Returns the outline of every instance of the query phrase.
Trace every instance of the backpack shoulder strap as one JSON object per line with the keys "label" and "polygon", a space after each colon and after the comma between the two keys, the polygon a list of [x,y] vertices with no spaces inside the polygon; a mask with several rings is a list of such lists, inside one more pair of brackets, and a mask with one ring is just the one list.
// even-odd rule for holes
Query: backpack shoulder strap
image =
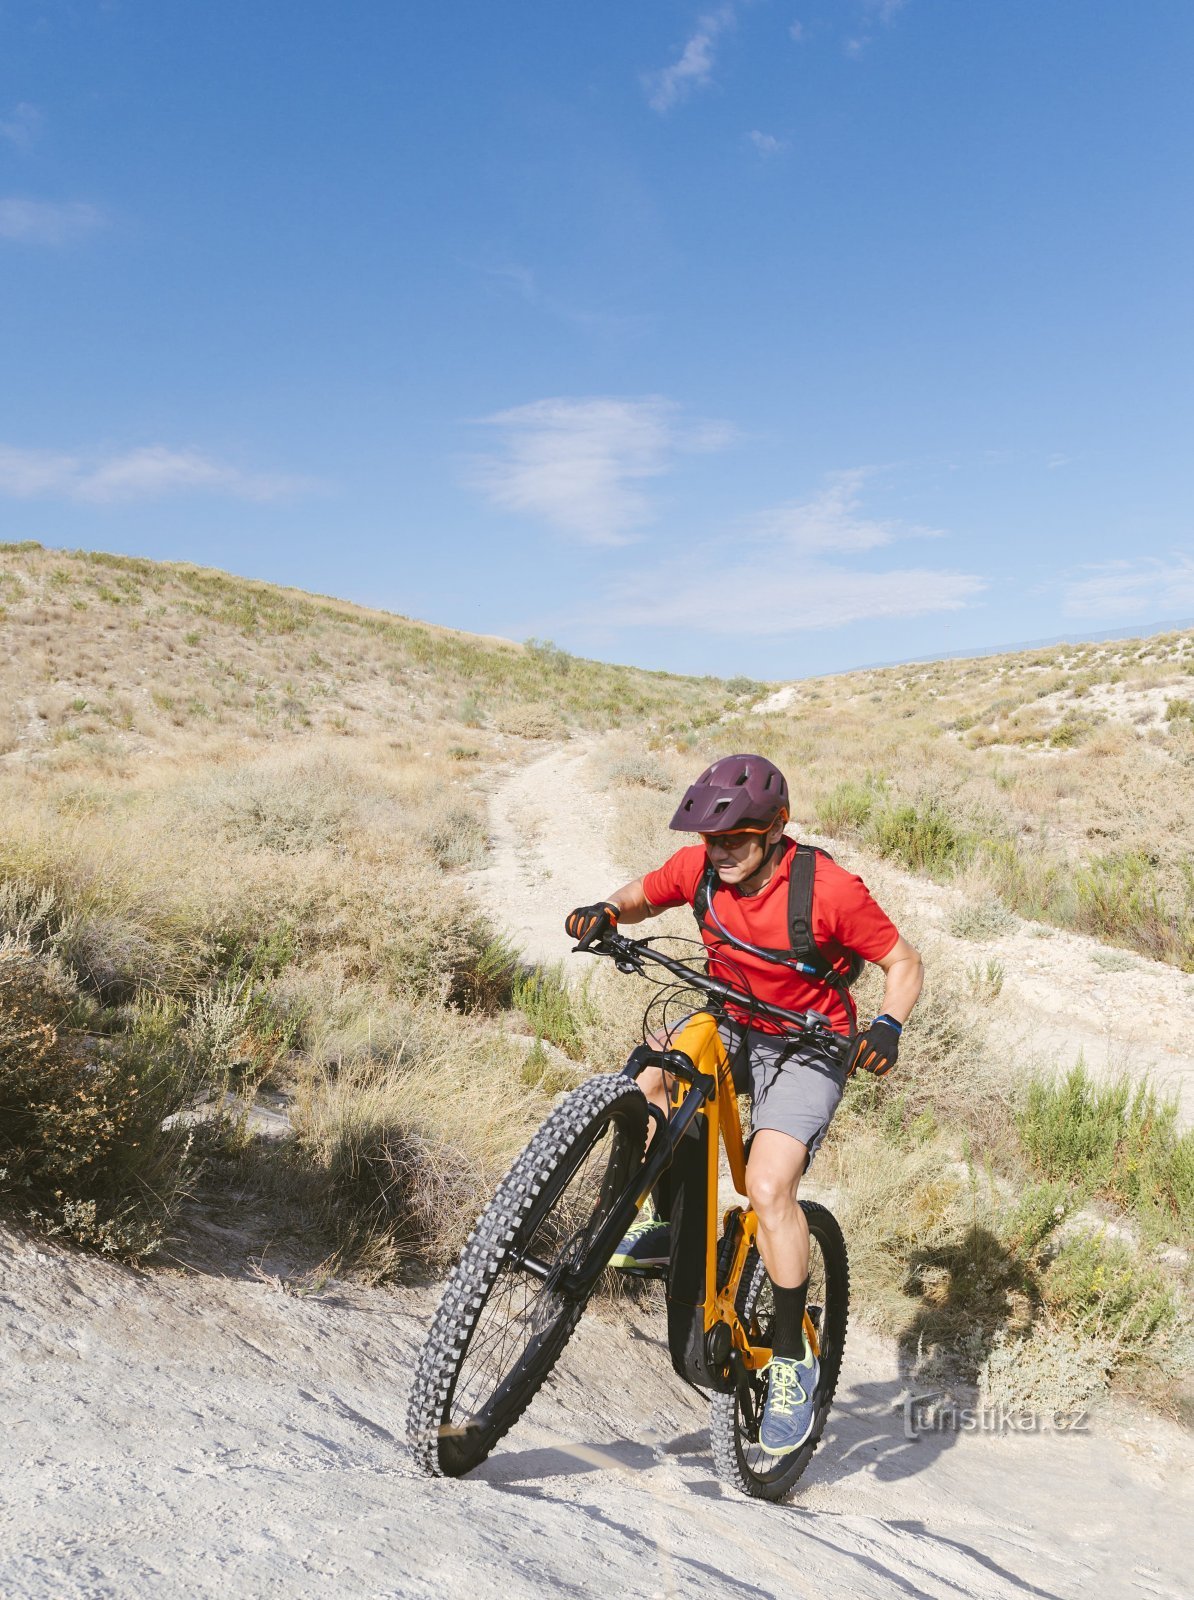
{"label": "backpack shoulder strap", "polygon": [[711,899],[716,882],[716,872],[712,865],[707,863],[705,870],[698,884],[693,901],[693,909],[699,927],[703,928],[708,915]]}
{"label": "backpack shoulder strap", "polygon": [[797,844],[793,852],[789,881],[788,910],[789,941],[792,950],[801,960],[814,960],[821,956],[812,934],[812,901],[818,850],[812,846]]}
{"label": "backpack shoulder strap", "polygon": [[847,972],[837,973],[817,945],[813,932],[813,895],[818,857],[831,861],[833,857],[820,847],[798,844],[794,853],[790,875],[788,913],[789,933],[792,949],[799,959],[819,968],[828,981],[851,986],[860,974],[865,961],[856,953],[851,953]]}

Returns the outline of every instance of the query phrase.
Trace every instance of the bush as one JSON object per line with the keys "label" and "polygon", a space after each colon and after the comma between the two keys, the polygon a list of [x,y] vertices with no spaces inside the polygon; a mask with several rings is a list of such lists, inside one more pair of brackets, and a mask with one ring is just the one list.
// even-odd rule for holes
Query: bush
{"label": "bush", "polygon": [[1176,1099],[1160,1101],[1146,1080],[1134,1084],[1125,1076],[1106,1083],[1093,1082],[1080,1061],[1062,1080],[1032,1079],[1016,1122],[1025,1150],[1039,1172],[1074,1186],[1080,1193],[1102,1195],[1138,1217],[1150,1232],[1188,1240],[1194,1232],[1194,1130],[1178,1133]]}
{"label": "bush", "polygon": [[478,866],[484,863],[488,848],[488,836],[483,822],[476,812],[463,805],[457,804],[449,807],[431,826],[426,836],[428,845],[438,865],[446,869]]}
{"label": "bush", "polygon": [[564,729],[558,714],[548,705],[511,705],[499,716],[499,726],[503,732],[530,740],[551,740],[562,736]]}
{"label": "bush", "polygon": [[952,914],[949,921],[949,932],[956,937],[981,942],[997,938],[1012,931],[1016,925],[1016,919],[997,898],[991,897],[983,900],[965,903]]}
{"label": "bush", "polygon": [[512,996],[513,1004],[526,1016],[538,1039],[547,1039],[576,1061],[585,1055],[585,1029],[593,1023],[592,1008],[585,990],[572,991],[564,979],[563,963],[558,963],[550,967],[534,969],[514,980]]}
{"label": "bush", "polygon": [[940,800],[933,796],[920,807],[910,802],[875,810],[870,817],[864,836],[867,842],[882,855],[896,860],[913,871],[925,871],[932,875],[945,875],[968,858],[972,845],[968,836],[957,826]]}
{"label": "bush", "polygon": [[1178,1309],[1171,1287],[1160,1272],[1140,1259],[1127,1244],[1103,1235],[1078,1234],[1066,1239],[1041,1276],[1041,1290],[1045,1304],[1081,1338],[1093,1339],[1115,1360],[1142,1354],[1153,1337],[1174,1323]]}
{"label": "bush", "polygon": [[[316,1229],[331,1243],[340,1269],[350,1267],[377,1281],[448,1260],[457,1252],[500,1177],[550,1106],[547,1092],[525,1078],[525,1042],[498,1037],[468,1018],[446,1015],[435,1006],[417,1005],[387,1013],[390,1050],[379,1054],[377,1033],[329,1061],[309,1063],[301,1074],[292,1110],[293,1136],[282,1149],[278,1179],[305,1208]],[[366,996],[346,996],[348,1012]]]}
{"label": "bush", "polygon": [[397,995],[485,1012],[507,1005],[519,966],[518,952],[476,909],[464,893],[437,877],[429,881],[422,896],[415,881],[410,884],[410,914],[396,919],[382,934],[381,958],[391,988]]}
{"label": "bush", "polygon": [[816,815],[819,828],[825,833],[834,837],[858,833],[865,825],[883,791],[871,778],[864,782],[846,780],[840,783],[816,805]]}
{"label": "bush", "polygon": [[1073,923],[1082,931],[1109,942],[1127,944],[1152,958],[1194,970],[1194,922],[1188,886],[1185,908],[1174,907],[1164,896],[1153,862],[1137,851],[1097,858],[1074,875],[1076,906]]}
{"label": "bush", "polygon": [[72,985],[60,965],[10,941],[0,945],[0,1140],[0,1190],[7,1204],[49,1233],[134,1261],[158,1248],[174,1214],[187,1172],[191,1139],[186,1129],[162,1123],[191,1100],[199,1083],[194,1061],[181,1052],[157,1052],[136,1036],[87,1045],[65,1025],[74,998]]}

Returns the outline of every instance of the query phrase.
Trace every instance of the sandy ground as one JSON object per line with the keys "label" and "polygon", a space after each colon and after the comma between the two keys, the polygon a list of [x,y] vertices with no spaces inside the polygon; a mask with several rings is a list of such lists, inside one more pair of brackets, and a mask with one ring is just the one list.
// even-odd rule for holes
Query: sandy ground
{"label": "sandy ground", "polygon": [[[1194,1453],[1189,1435],[1163,1420],[1106,1407],[1078,1431],[1024,1431],[1005,1415],[970,1433],[947,1428],[906,1438],[895,1346],[856,1327],[848,1339],[840,1391],[822,1447],[788,1505],[750,1503],[717,1483],[709,1451],[706,1403],[671,1374],[657,1289],[634,1306],[588,1313],[548,1387],[493,1457],[467,1481],[430,1481],[415,1476],[402,1434],[409,1375],[436,1300],[434,1288],[371,1290],[334,1283],[305,1296],[247,1266],[232,1234],[193,1271],[142,1275],[0,1230],[0,1465],[0,1596],[17,1600],[89,1600],[102,1596],[251,1596],[542,1597],[817,1596],[821,1599],[1126,1596],[1171,1600],[1187,1595]],[[505,776],[491,796],[496,861],[474,884],[537,960],[566,954],[559,909],[590,900],[618,881],[606,856],[599,796],[572,812],[563,803],[582,781],[583,750],[567,746]],[[1042,941],[1039,973],[1025,959],[1021,1007],[1035,1006],[1034,981],[1054,1012],[1074,979],[1049,967],[1066,943]],[[1082,981],[1125,978],[1095,971]]]}
{"label": "sandy ground", "polygon": [[670,1596],[973,1597],[1143,1596],[1173,1600],[1189,1593],[1185,1563],[1194,1454],[1178,1430],[1156,1421],[1102,1415],[1084,1433],[940,1432],[906,1440],[892,1348],[855,1329],[848,1342],[842,1390],[821,1450],[790,1504],[769,1508],[725,1491],[712,1474],[704,1402],[670,1373],[658,1298],[627,1314],[588,1314],[548,1388],[502,1447],[467,1481],[427,1481],[414,1475],[402,1434],[409,1372],[434,1301],[429,1290],[368,1291],[336,1285],[305,1299],[248,1276],[140,1276],[0,1233],[4,1493],[0,1516],[0,1594],[22,1600],[229,1595],[457,1597]]}
{"label": "sandy ground", "polygon": [[[546,964],[564,959],[573,947],[562,926],[565,915],[576,906],[592,903],[626,881],[609,858],[605,832],[614,810],[610,798],[593,792],[585,771],[591,745],[580,743],[553,749],[525,765],[494,775],[489,805],[490,857],[487,865],[470,876],[472,888],[530,961]],[[576,961],[565,968],[574,974],[582,964]]]}

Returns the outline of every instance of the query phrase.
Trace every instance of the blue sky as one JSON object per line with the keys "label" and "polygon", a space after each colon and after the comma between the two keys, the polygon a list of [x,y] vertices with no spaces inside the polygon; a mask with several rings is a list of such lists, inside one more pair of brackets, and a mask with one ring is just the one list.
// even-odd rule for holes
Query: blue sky
{"label": "blue sky", "polygon": [[577,652],[652,666],[782,678],[868,662],[1194,615],[1194,192],[1194,7],[1185,0],[754,0],[380,4],[351,0],[0,0],[0,536],[213,564],[481,632],[548,637]]}

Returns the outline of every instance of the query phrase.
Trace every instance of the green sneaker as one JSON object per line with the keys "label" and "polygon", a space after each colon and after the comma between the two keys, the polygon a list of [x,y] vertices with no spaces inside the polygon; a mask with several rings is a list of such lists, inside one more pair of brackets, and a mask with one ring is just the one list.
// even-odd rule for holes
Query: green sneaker
{"label": "green sneaker", "polygon": [[616,1248],[608,1264],[617,1269],[628,1272],[642,1272],[666,1268],[670,1258],[670,1224],[659,1218],[652,1201],[648,1198],[637,1218]]}

